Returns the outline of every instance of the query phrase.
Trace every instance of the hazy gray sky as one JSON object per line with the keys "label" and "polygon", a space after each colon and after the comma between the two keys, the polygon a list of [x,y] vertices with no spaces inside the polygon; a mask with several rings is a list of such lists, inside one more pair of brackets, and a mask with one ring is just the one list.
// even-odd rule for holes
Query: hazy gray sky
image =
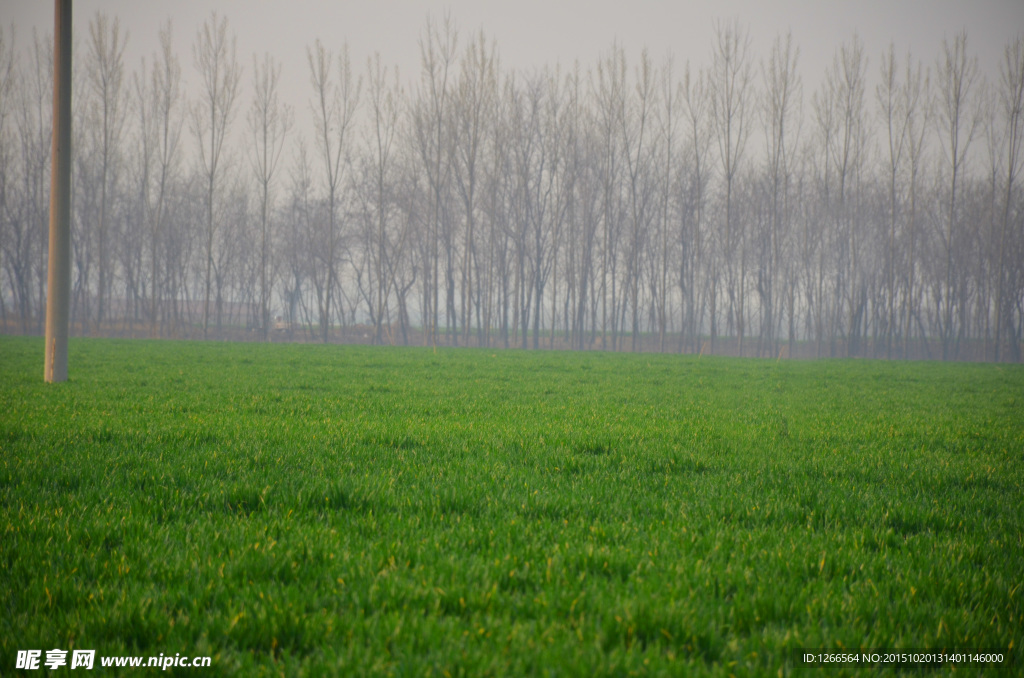
{"label": "hazy gray sky", "polygon": [[[1024,30],[1024,0],[720,0],[716,1],[622,0],[346,0],[177,0],[168,3],[145,0],[75,0],[75,31],[83,47],[88,22],[99,9],[117,17],[130,34],[126,65],[132,70],[156,48],[159,24],[168,17],[173,18],[177,51],[187,83],[195,77],[190,47],[197,29],[213,10],[226,16],[237,39],[238,57],[245,69],[246,102],[253,53],[271,52],[282,65],[283,91],[300,119],[308,115],[306,104],[310,91],[304,49],[317,38],[334,50],[347,39],[354,67],[363,72],[367,58],[378,51],[386,64],[398,64],[404,83],[419,78],[419,39],[428,13],[438,17],[450,10],[463,39],[481,29],[496,40],[504,69],[533,69],[558,62],[567,67],[577,58],[586,69],[617,39],[625,48],[629,60],[634,62],[645,45],[658,63],[671,51],[679,68],[687,61],[698,67],[709,63],[714,20],[737,18],[750,29],[754,58],[766,57],[775,36],[790,29],[801,51],[800,66],[807,102],[839,44],[857,32],[865,45],[872,80],[877,72],[880,53],[893,41],[900,56],[908,51],[932,66],[944,38],[966,28],[969,46],[987,77],[996,78],[1003,49],[1010,39]],[[32,29],[53,31],[53,3],[43,0],[3,0],[2,24],[15,24],[20,47],[31,41]]]}

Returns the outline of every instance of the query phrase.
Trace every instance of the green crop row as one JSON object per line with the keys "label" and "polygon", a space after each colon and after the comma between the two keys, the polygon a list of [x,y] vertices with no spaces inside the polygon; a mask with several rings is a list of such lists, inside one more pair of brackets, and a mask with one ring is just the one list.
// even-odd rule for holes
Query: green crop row
{"label": "green crop row", "polygon": [[[42,340],[0,336],[0,675],[12,673],[18,649],[95,649],[99,655],[210,655],[212,675],[819,675],[800,663],[800,649],[987,648],[1005,652],[1006,662],[966,671],[1006,675],[1020,672],[1024,600],[1024,374],[1022,366],[851,361],[789,362],[655,355],[93,340],[71,340],[71,382],[57,386],[42,383]],[[828,669],[826,675],[896,675],[906,668],[848,665]]]}

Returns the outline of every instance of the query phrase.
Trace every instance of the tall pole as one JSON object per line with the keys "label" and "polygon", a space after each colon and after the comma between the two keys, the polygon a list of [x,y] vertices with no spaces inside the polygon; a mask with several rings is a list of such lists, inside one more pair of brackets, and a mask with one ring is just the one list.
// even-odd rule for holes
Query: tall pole
{"label": "tall pole", "polygon": [[50,206],[49,250],[45,343],[44,378],[46,382],[62,382],[68,379],[68,344],[71,254],[70,247],[71,109],[71,84],[72,0],[55,0],[54,95]]}

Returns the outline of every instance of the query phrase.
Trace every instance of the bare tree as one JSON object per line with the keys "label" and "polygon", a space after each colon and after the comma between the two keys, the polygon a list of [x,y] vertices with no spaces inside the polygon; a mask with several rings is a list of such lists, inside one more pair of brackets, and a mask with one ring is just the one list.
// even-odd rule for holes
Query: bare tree
{"label": "bare tree", "polygon": [[121,141],[126,118],[127,104],[123,87],[124,79],[123,54],[127,40],[127,34],[122,35],[117,18],[111,20],[100,11],[89,23],[89,51],[86,63],[86,75],[90,93],[88,113],[93,137],[92,144],[97,166],[100,197],[96,228],[96,247],[99,279],[98,283],[96,323],[102,323],[105,315],[105,304],[109,303],[113,273],[110,258],[112,247],[110,241],[110,201],[116,188],[113,184],[120,169]]}
{"label": "bare tree", "polygon": [[[313,214],[315,208],[312,195],[312,170],[305,144],[300,138],[289,175],[289,188],[286,225],[283,235],[283,254],[287,271],[282,292],[289,337],[294,336],[294,330],[301,320],[304,327],[312,326],[306,306],[306,280],[311,279],[318,285],[314,263],[317,259],[319,250],[315,230]],[[317,289],[318,298],[322,296],[322,291]]]}
{"label": "bare tree", "polygon": [[891,359],[895,326],[895,303],[896,235],[898,216],[898,190],[897,183],[908,140],[915,99],[908,83],[900,84],[898,80],[898,66],[894,47],[891,43],[888,52],[883,54],[880,68],[882,81],[876,86],[876,97],[886,133],[889,211],[889,218],[886,254],[887,315],[886,324],[886,355]]}
{"label": "bare tree", "polygon": [[[367,61],[368,101],[370,124],[367,131],[369,164],[372,171],[372,208],[367,211],[372,214],[373,230],[372,238],[367,238],[365,246],[374,264],[374,285],[375,299],[371,299],[371,316],[374,322],[374,343],[382,343],[385,317],[388,313],[388,302],[394,282],[394,268],[399,262],[409,229],[404,228],[394,243],[389,232],[389,222],[395,200],[392,191],[395,160],[394,144],[398,130],[401,94],[397,69],[392,70],[390,79],[387,69],[383,67],[379,53]],[[389,322],[388,339],[393,343]]]}
{"label": "bare tree", "polygon": [[618,348],[618,310],[619,300],[617,292],[619,252],[618,245],[623,215],[621,184],[622,180],[622,167],[620,133],[622,124],[620,120],[625,108],[627,70],[624,50],[617,44],[612,46],[610,53],[598,63],[596,78],[592,83],[593,96],[597,110],[595,114],[601,166],[602,196],[601,217],[602,224],[600,289],[599,294],[601,309],[600,325],[602,334],[600,348],[605,350]]}
{"label": "bare tree", "polygon": [[[1019,36],[1014,42],[1006,47],[1000,73],[1001,77],[999,95],[1000,110],[1005,126],[1005,149],[1006,155],[1004,196],[999,240],[996,303],[995,360],[1000,361],[1003,333],[1009,324],[1013,309],[1011,301],[1012,296],[1006,294],[1008,274],[1006,270],[1007,252],[1010,248],[1011,228],[1011,216],[1014,206],[1015,190],[1024,155],[1022,151],[1022,138],[1024,134],[1024,41]],[[1020,360],[1020,342],[1016,339],[1010,343],[1012,353],[1015,359]],[[1019,272],[1021,265],[1019,259],[1015,265]]]}
{"label": "bare tree", "polygon": [[916,282],[918,231],[917,227],[918,211],[918,191],[922,176],[926,135],[932,113],[928,91],[930,87],[928,77],[922,74],[922,67],[919,62],[915,69],[908,55],[903,95],[906,103],[909,163],[907,232],[907,278],[903,314],[903,333],[904,339],[903,358],[909,357],[910,338],[912,330],[911,319],[917,317],[916,301],[918,296]]}
{"label": "bare tree", "polygon": [[[736,21],[729,23],[716,23],[709,83],[711,111],[725,191],[724,235],[722,252],[727,278],[727,291],[729,298],[727,321],[730,331],[734,325],[738,335],[738,352],[742,356],[744,329],[744,281],[745,277],[744,258],[739,250],[743,246],[734,226],[734,213],[733,194],[737,175],[740,171],[750,131],[752,69],[749,52],[750,42],[749,33]],[[740,258],[740,271],[736,271],[736,257]]]}
{"label": "bare tree", "polygon": [[579,105],[579,71],[577,63],[569,75],[561,79],[556,71],[555,80],[549,81],[549,87],[557,90],[559,95],[550,98],[548,108],[548,123],[558,128],[549,141],[557,145],[555,152],[559,166],[554,222],[553,242],[551,319],[549,346],[555,348],[560,306],[559,293],[560,275],[565,281],[564,300],[560,303],[564,336],[570,341],[572,322],[570,316],[574,303],[572,296],[574,285],[574,253],[571,249],[577,245],[574,237],[577,233],[579,198],[582,168],[580,148],[581,123]]}
{"label": "bare tree", "polygon": [[203,339],[208,336],[212,268],[214,261],[215,225],[215,203],[223,170],[224,146],[230,124],[233,120],[241,73],[241,68],[236,61],[234,36],[229,41],[227,33],[227,18],[213,13],[198,31],[193,47],[193,59],[201,80],[198,100],[192,106],[190,123],[199,153],[200,168],[203,173],[206,185],[206,218],[204,295],[203,310]]}
{"label": "bare tree", "polygon": [[[784,37],[776,37],[769,59],[761,68],[764,85],[762,104],[762,119],[765,129],[765,136],[768,179],[771,203],[767,219],[769,230],[766,245],[766,267],[759,279],[763,317],[761,333],[775,352],[776,330],[781,319],[779,298],[781,294],[780,271],[782,267],[782,244],[789,227],[789,187],[795,155],[794,150],[798,145],[799,119],[793,120],[798,116],[801,103],[801,81],[797,71],[799,50],[793,43],[791,33]],[[792,322],[794,311],[794,303],[791,289],[789,298],[790,320],[790,346],[793,340]]]}
{"label": "bare tree", "polygon": [[481,31],[468,45],[462,60],[462,69],[456,92],[455,113],[457,128],[454,176],[464,211],[465,229],[460,285],[461,317],[464,343],[469,344],[473,310],[475,306],[479,342],[481,334],[481,297],[479,289],[474,293],[474,270],[478,263],[477,240],[477,226],[479,219],[479,191],[483,148],[486,137],[486,125],[494,124],[493,111],[497,98],[496,54],[493,42],[489,43]]}
{"label": "bare tree", "polygon": [[810,249],[811,240],[818,240],[813,249],[817,254],[817,261],[813,263],[814,273],[808,272],[807,297],[807,306],[813,309],[813,322],[816,347],[815,356],[821,358],[823,342],[827,336],[826,321],[826,275],[827,271],[826,244],[835,230],[832,200],[833,186],[833,176],[832,149],[838,128],[835,97],[831,93],[832,86],[830,81],[826,81],[813,96],[812,101],[816,131],[814,153],[816,188],[819,198],[816,202],[815,227],[808,226],[805,233],[805,249]]}
{"label": "bare tree", "polygon": [[0,244],[4,251],[12,292],[23,332],[41,332],[45,297],[46,269],[45,265],[46,249],[43,237],[48,228],[49,171],[52,132],[52,107],[53,41],[50,35],[42,38],[33,33],[33,40],[28,50],[26,67],[15,78],[14,116],[16,156],[19,165],[17,195],[9,214],[7,231]]}
{"label": "bare tree", "polygon": [[[172,24],[169,20],[161,26],[159,34],[160,52],[155,56],[148,86],[143,83],[146,73],[142,74],[136,84],[136,90],[141,120],[141,131],[146,167],[143,189],[147,220],[149,224],[150,292],[149,312],[152,325],[151,332],[157,334],[160,315],[158,307],[171,261],[161,261],[160,248],[164,245],[167,205],[172,184],[176,181],[179,172],[181,131],[184,123],[184,108],[180,91],[181,67],[172,49]],[[149,174],[149,156],[156,158],[152,178]]]}
{"label": "bare tree", "polygon": [[504,91],[507,129],[509,188],[505,228],[514,249],[514,264],[512,270],[513,299],[512,332],[513,340],[525,349],[527,345],[535,278],[531,266],[538,266],[537,254],[544,249],[546,242],[533,243],[531,236],[543,239],[536,214],[535,192],[540,195],[541,173],[537,168],[543,164],[543,149],[540,140],[540,121],[543,93],[539,79],[535,77],[524,82],[512,77],[506,81]]}
{"label": "bare tree", "polygon": [[269,250],[274,236],[270,232],[270,217],[273,207],[273,184],[286,138],[292,124],[292,113],[289,105],[280,103],[278,95],[278,84],[280,76],[280,67],[269,54],[265,54],[261,63],[253,56],[253,98],[248,115],[249,129],[253,143],[250,147],[250,159],[259,194],[260,210],[260,245],[259,268],[260,284],[259,321],[262,340],[268,341],[270,287],[272,283],[268,279],[268,269]]}
{"label": "bare tree", "polygon": [[942,54],[936,66],[939,83],[939,100],[937,122],[942,138],[942,146],[949,171],[949,193],[947,199],[945,244],[945,282],[942,300],[941,317],[941,332],[944,360],[953,357],[954,267],[953,259],[954,239],[958,234],[957,196],[958,186],[970,146],[979,122],[978,112],[972,109],[972,96],[978,73],[977,60],[968,56],[966,32],[960,32],[954,38],[952,43],[943,39]]}
{"label": "bare tree", "polygon": [[[835,177],[826,176],[826,209],[830,214],[833,227],[831,242],[835,257],[832,290],[833,300],[828,322],[833,356],[836,350],[835,340],[845,334],[847,353],[853,356],[859,349],[866,302],[866,289],[860,271],[860,249],[863,245],[860,239],[859,218],[860,183],[867,142],[864,108],[864,92],[867,66],[862,43],[855,34],[852,41],[839,46],[818,104],[820,126],[829,125],[830,130],[825,136],[825,149]],[[835,181],[834,203],[827,184],[833,177]]]}
{"label": "bare tree", "polygon": [[671,221],[672,197],[676,189],[676,152],[682,95],[681,85],[675,80],[673,60],[670,55],[663,66],[659,83],[660,97],[658,112],[658,142],[656,151],[661,168],[657,243],[658,251],[654,283],[656,300],[656,320],[658,332],[658,351],[666,351],[667,333],[671,316],[669,275],[670,263],[670,251],[673,241],[669,235]]}
{"label": "bare tree", "polygon": [[654,67],[645,49],[636,70],[634,90],[635,98],[622,98],[622,110],[618,117],[628,179],[628,195],[630,211],[630,237],[627,244],[626,261],[626,281],[632,318],[632,351],[639,351],[641,270],[642,258],[646,244],[651,213],[649,182],[653,157],[651,150],[653,133],[651,127],[652,110],[657,106]]}
{"label": "bare tree", "polygon": [[533,295],[533,348],[538,350],[544,315],[543,308],[547,288],[557,271],[558,243],[565,212],[565,192],[563,182],[563,150],[561,121],[564,107],[562,96],[560,68],[540,74],[530,86],[530,107],[537,105],[536,125],[533,129],[539,154],[533,170],[534,177],[530,180],[529,207],[531,238],[532,280],[530,284]]}
{"label": "bare tree", "polygon": [[[717,327],[715,313],[716,285],[718,278],[717,271],[709,269],[705,274],[706,243],[707,239],[704,230],[704,212],[710,175],[709,159],[712,137],[709,99],[707,95],[708,77],[703,71],[693,76],[688,62],[685,72],[682,90],[684,99],[689,153],[689,222],[693,225],[688,231],[680,233],[680,241],[689,244],[685,251],[680,270],[679,283],[687,299],[687,323],[689,327],[691,350],[697,350],[698,339],[702,332],[710,278],[711,298],[711,339],[713,343]],[[684,347],[680,333],[680,351]]]}
{"label": "bare tree", "polygon": [[[424,244],[429,258],[423,265],[423,298],[421,316],[424,328],[424,344],[436,345],[439,319],[440,269],[439,247],[442,236],[442,209],[450,186],[451,164],[450,140],[452,133],[450,114],[452,86],[449,81],[453,76],[458,40],[457,31],[450,15],[446,15],[440,25],[428,17],[425,35],[420,39],[421,67],[421,87],[417,104],[413,110],[415,131],[419,155],[429,182],[431,199],[428,226]],[[449,255],[448,262],[451,295],[454,282],[451,272],[452,259]],[[449,304],[449,320],[455,309]]]}
{"label": "bare tree", "polygon": [[[154,103],[148,83],[149,74],[145,57],[141,61],[140,70],[133,74],[132,83],[133,102],[138,124],[136,131],[137,152],[131,164],[136,173],[135,179],[138,187],[133,187],[137,194],[136,215],[137,222],[143,225],[143,232],[138,234],[140,238],[146,238],[148,247],[140,246],[139,278],[140,296],[149,298],[142,301],[146,305],[145,314],[149,321],[151,336],[157,336],[156,312],[156,299],[157,275],[155,230],[153,226],[153,216],[151,188],[154,152],[158,133],[154,113]],[[148,280],[142,268],[142,248],[149,250]]]}
{"label": "bare tree", "polygon": [[326,284],[323,296],[319,301],[319,317],[322,342],[328,341],[336,285],[340,235],[337,223],[337,214],[341,198],[340,194],[346,166],[343,161],[348,153],[349,137],[359,99],[361,80],[353,77],[346,42],[337,58],[337,74],[332,73],[334,56],[318,39],[312,48],[306,50],[314,96],[311,107],[316,127],[316,142],[324,170],[324,181],[327,194],[327,219]]}
{"label": "bare tree", "polygon": [[[13,27],[8,31],[0,25],[0,242],[7,242],[11,235],[7,232],[11,223],[13,206],[11,202],[15,168],[14,136],[11,127],[12,102],[16,94],[17,63]],[[6,327],[7,318],[6,287],[4,280],[6,265],[4,259],[8,255],[7,248],[0,246],[0,322]]]}
{"label": "bare tree", "polygon": [[595,170],[596,162],[590,162],[596,152],[592,143],[591,119],[587,114],[581,83],[580,65],[576,63],[566,82],[566,116],[565,156],[570,185],[567,200],[566,271],[567,283],[566,308],[571,317],[566,322],[571,347],[581,350],[586,346],[586,324],[589,303],[595,302],[592,294],[594,253],[597,229],[600,189]]}

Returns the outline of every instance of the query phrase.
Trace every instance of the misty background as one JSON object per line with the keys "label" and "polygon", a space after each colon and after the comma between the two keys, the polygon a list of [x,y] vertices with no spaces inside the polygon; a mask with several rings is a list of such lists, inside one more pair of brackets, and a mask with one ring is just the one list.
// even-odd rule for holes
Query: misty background
{"label": "misty background", "polygon": [[[1024,213],[1019,185],[1024,7],[1015,2],[755,3],[450,3],[183,2],[174,4],[78,1],[75,11],[72,333],[631,350],[695,351],[749,355],[831,355],[1019,360],[1024,322]],[[52,4],[20,2],[4,8],[0,68],[0,322],[7,332],[41,332],[45,299],[52,74]]]}

